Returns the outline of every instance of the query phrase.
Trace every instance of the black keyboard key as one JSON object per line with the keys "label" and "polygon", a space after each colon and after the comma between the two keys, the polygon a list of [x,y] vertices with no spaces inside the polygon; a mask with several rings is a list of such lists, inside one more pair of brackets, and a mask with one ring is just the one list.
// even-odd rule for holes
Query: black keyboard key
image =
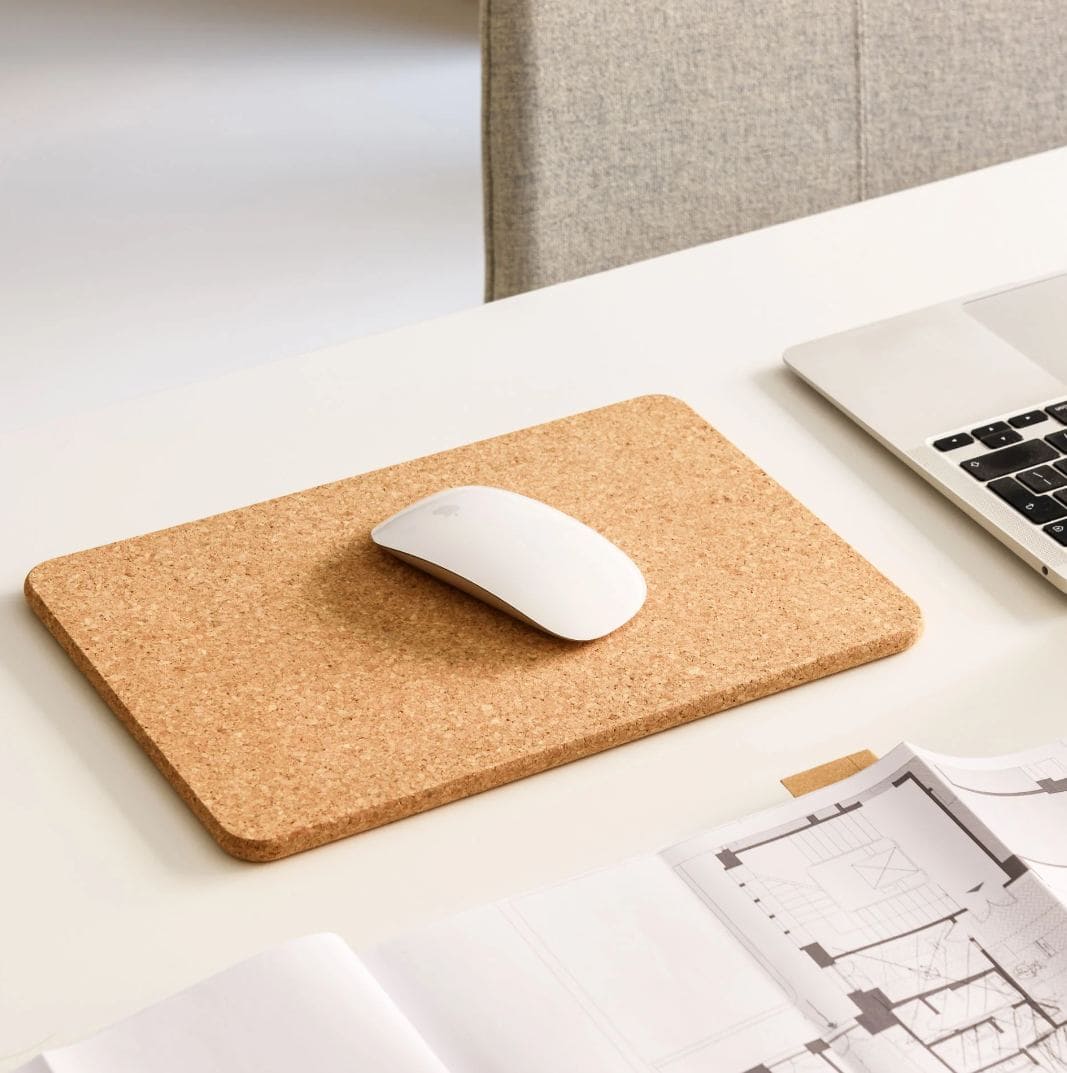
{"label": "black keyboard key", "polygon": [[1067,524],[1061,523],[1055,523],[1044,527],[1044,532],[1049,535],[1061,545],[1067,547]]}
{"label": "black keyboard key", "polygon": [[1017,479],[1033,492],[1040,493],[1050,492],[1067,486],[1067,477],[1059,470],[1047,465],[1017,474]]}
{"label": "black keyboard key", "polygon": [[944,452],[949,451],[974,443],[974,438],[966,433],[959,433],[944,437],[933,442],[932,446],[939,451]]}
{"label": "black keyboard key", "polygon": [[1032,410],[1027,413],[1018,413],[1013,417],[1008,417],[1008,424],[1013,428],[1028,428],[1032,425],[1040,425],[1042,421],[1049,421],[1049,415],[1042,410]]}
{"label": "black keyboard key", "polygon": [[1067,516],[1067,506],[1050,496],[1035,496],[1017,481],[1008,476],[991,482],[987,487],[1034,524],[1044,524]]}
{"label": "black keyboard key", "polygon": [[971,430],[971,434],[978,439],[982,439],[1000,432],[1007,431],[1009,427],[1005,421],[997,421]]}
{"label": "black keyboard key", "polygon": [[997,448],[1020,442],[1023,438],[1019,433],[1011,429],[1007,429],[987,436],[980,437],[982,444],[988,448]]}
{"label": "black keyboard key", "polygon": [[1028,427],[1048,420],[1048,416],[1043,410],[1035,410],[1029,412],[1017,415],[1008,419],[1010,425],[1016,429]]}
{"label": "black keyboard key", "polygon": [[1043,440],[1037,439],[1024,442],[961,462],[960,467],[980,481],[989,481],[1023,469],[1028,469],[1050,462],[1059,457],[1057,451]]}
{"label": "black keyboard key", "polygon": [[1067,425],[1067,401],[1065,401],[1046,407],[1046,412],[1061,423]]}
{"label": "black keyboard key", "polygon": [[1013,428],[1028,428],[1032,425],[1040,425],[1042,421],[1049,421],[1049,415],[1042,410],[1032,410],[1027,413],[1018,413],[1013,417],[1008,417],[1008,424]]}
{"label": "black keyboard key", "polygon": [[1045,437],[1046,441],[1058,450],[1067,454],[1067,430],[1053,433]]}

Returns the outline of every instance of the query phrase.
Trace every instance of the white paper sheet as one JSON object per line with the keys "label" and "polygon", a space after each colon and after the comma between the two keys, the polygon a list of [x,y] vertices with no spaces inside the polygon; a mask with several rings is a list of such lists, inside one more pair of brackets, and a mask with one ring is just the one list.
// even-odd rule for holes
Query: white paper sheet
{"label": "white paper sheet", "polygon": [[761,970],[759,964],[658,856],[647,856],[469,913],[382,947],[368,955],[369,965],[453,1073],[590,1073],[660,1069],[678,1073],[720,1073],[755,1068],[766,1056],[790,1054],[817,1035],[780,987]]}
{"label": "white paper sheet", "polygon": [[82,1043],[47,1052],[24,1070],[29,1073],[304,1073],[446,1073],[440,1064],[351,950],[336,936],[320,935],[294,941],[251,959],[127,1019]]}
{"label": "white paper sheet", "polygon": [[1014,754],[983,759],[960,759],[914,749],[951,788],[953,793],[1007,846],[1063,898],[1067,898],[1067,746],[1063,741]]}

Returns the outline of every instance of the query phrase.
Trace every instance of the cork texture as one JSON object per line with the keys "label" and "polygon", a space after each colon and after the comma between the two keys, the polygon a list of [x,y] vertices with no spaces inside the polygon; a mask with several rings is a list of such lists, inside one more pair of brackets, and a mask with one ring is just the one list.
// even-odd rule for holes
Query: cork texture
{"label": "cork texture", "polygon": [[876,755],[868,749],[856,752],[782,779],[781,783],[793,797],[798,797],[838,782],[865,769],[877,761]]}
{"label": "cork texture", "polygon": [[[911,601],[689,408],[672,397],[648,396],[41,564],[26,579],[30,605],[226,852],[244,859],[270,861],[901,650],[917,638],[921,617]],[[543,500],[597,528],[634,558],[649,583],[646,605],[631,622],[602,640],[581,645],[549,637],[390,556],[370,542],[370,528],[420,497],[463,483],[495,485]]]}

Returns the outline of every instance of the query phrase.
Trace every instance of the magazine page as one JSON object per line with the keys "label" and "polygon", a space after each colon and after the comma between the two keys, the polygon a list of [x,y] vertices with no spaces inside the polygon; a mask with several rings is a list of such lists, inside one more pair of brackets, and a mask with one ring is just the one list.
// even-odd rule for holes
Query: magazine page
{"label": "magazine page", "polygon": [[315,935],[269,950],[119,1023],[82,1043],[46,1052],[23,1069],[27,1073],[274,1073],[313,1070],[317,1073],[351,1073],[360,1069],[377,1073],[447,1073],[348,946],[336,935]]}
{"label": "magazine page", "polygon": [[[1006,812],[986,810],[984,823],[951,783],[958,771],[1001,772],[1014,766],[1003,762],[931,761],[902,746],[867,771],[796,802],[675,846],[664,855],[676,874],[742,939],[819,1031],[806,1050],[757,1067],[759,1073],[836,1069],[874,1073],[967,1073],[1067,1070],[1067,911],[1008,841],[1027,825],[1001,823]],[[1027,775],[997,776],[1006,793],[1023,792],[1044,811],[1030,813],[1029,846],[1062,853],[1047,804],[1056,794],[1032,789],[1045,778],[1059,779],[1058,769],[1040,766],[1047,758],[1030,761]],[[971,786],[992,784],[983,776],[968,777]],[[992,833],[990,820],[998,821],[1002,835]]]}

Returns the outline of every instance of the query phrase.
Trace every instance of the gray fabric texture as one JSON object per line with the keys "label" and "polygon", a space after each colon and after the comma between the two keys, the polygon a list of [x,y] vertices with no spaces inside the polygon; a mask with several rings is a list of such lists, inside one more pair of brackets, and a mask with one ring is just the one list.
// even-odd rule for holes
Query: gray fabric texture
{"label": "gray fabric texture", "polygon": [[1059,0],[863,0],[637,0],[483,0],[483,140],[487,298],[506,296],[1067,143],[1067,4]]}

